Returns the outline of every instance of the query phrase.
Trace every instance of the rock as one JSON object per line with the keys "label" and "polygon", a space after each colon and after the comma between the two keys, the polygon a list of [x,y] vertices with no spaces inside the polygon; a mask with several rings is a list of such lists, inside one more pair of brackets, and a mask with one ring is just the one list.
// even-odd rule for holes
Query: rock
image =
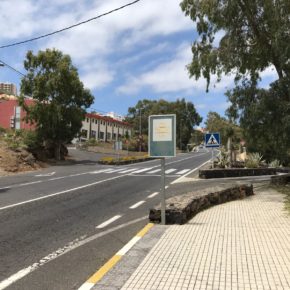
{"label": "rock", "polygon": [[[167,200],[166,204],[166,209],[165,213],[166,219],[166,224],[184,224],[191,218],[199,212],[212,206],[234,200],[241,199],[254,194],[252,185],[239,185],[241,186],[230,187],[225,189],[217,188],[210,188],[201,192],[196,193],[196,192],[187,193],[183,195],[179,196],[173,197]],[[161,220],[161,211],[160,206],[150,210],[149,215],[149,220],[152,222],[159,223]]]}

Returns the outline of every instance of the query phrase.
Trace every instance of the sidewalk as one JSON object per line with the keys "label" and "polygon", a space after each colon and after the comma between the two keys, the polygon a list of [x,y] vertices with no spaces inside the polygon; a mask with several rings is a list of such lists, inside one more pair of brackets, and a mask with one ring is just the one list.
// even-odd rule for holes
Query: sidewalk
{"label": "sidewalk", "polygon": [[126,257],[103,278],[93,289],[121,289],[125,290],[150,289],[218,289],[290,289],[290,217],[284,210],[283,195],[271,189],[262,188],[255,190],[255,195],[247,199],[235,201],[216,206],[202,212],[197,215],[185,225],[177,225],[167,226],[155,225],[144,238],[139,241],[132,250],[127,253]]}

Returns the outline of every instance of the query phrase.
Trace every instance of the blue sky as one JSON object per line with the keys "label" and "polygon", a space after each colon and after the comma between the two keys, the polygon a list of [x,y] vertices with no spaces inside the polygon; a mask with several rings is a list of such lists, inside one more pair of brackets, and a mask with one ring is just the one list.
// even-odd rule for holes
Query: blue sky
{"label": "blue sky", "polygon": [[[226,76],[218,83],[213,82],[209,92],[205,93],[206,85],[204,78],[199,80],[189,79],[186,66],[191,60],[191,44],[198,36],[193,22],[183,14],[179,6],[180,0],[142,0],[134,5],[104,17],[65,32],[40,40],[31,43],[8,48],[0,49],[0,59],[24,73],[23,63],[27,50],[32,50],[36,53],[47,48],[56,48],[70,55],[73,63],[78,69],[80,77],[86,87],[90,89],[95,97],[95,101],[91,108],[100,112],[114,112],[125,115],[129,106],[133,106],[141,99],[165,99],[171,102],[181,97],[192,102],[205,121],[208,111],[215,111],[223,115],[225,110],[229,106],[223,93],[229,88],[233,86],[233,76]],[[84,1],[72,0],[0,0],[0,46],[11,43],[20,41],[51,32],[98,15],[130,2],[130,0],[88,0]],[[0,81],[15,83],[19,89],[21,76],[6,67],[0,67]],[[261,85],[265,87],[276,78],[276,72],[270,67],[263,72]]]}

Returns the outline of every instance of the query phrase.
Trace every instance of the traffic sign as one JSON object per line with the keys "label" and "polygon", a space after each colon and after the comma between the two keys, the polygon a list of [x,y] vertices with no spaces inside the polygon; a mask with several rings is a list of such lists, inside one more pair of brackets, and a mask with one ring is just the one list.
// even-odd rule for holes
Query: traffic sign
{"label": "traffic sign", "polygon": [[176,156],[176,115],[171,114],[169,115],[153,115],[149,116],[149,136],[148,140],[149,154],[150,157],[172,157]]}
{"label": "traffic sign", "polygon": [[211,148],[220,147],[220,133],[206,133],[205,136],[205,144],[206,148]]}

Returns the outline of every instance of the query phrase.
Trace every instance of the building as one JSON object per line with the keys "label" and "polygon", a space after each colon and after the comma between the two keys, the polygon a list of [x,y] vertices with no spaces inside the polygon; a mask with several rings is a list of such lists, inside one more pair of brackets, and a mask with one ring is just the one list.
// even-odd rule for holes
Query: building
{"label": "building", "polygon": [[0,83],[0,93],[9,95],[13,95],[16,96],[17,94],[17,89],[15,84],[9,83]]}
{"label": "building", "polygon": [[[82,123],[81,134],[81,139],[83,140],[94,139],[102,141],[115,141],[119,140],[124,137],[130,138],[132,134],[132,130],[131,126],[127,123],[107,116],[103,116],[99,114],[95,113],[87,113]],[[5,95],[0,95],[0,127],[7,129],[22,129],[33,130],[35,126],[25,122],[23,119],[26,115],[25,111],[18,105],[17,97]],[[35,101],[27,98],[25,103],[28,105],[33,105]]]}
{"label": "building", "polygon": [[[19,106],[17,98],[13,96],[5,95],[1,94],[3,95],[0,95],[0,125],[2,128],[9,129],[9,128],[14,129],[24,129],[29,130],[34,129],[34,126],[29,123],[27,123],[23,120],[26,115],[25,111]],[[26,99],[26,101],[25,101],[27,105],[33,105],[34,101],[30,99]]]}
{"label": "building", "polygon": [[131,138],[132,134],[132,127],[127,123],[107,116],[103,116],[96,113],[87,113],[85,119],[82,124],[81,137],[82,140],[94,139],[102,141],[115,141],[119,140],[124,137]]}

